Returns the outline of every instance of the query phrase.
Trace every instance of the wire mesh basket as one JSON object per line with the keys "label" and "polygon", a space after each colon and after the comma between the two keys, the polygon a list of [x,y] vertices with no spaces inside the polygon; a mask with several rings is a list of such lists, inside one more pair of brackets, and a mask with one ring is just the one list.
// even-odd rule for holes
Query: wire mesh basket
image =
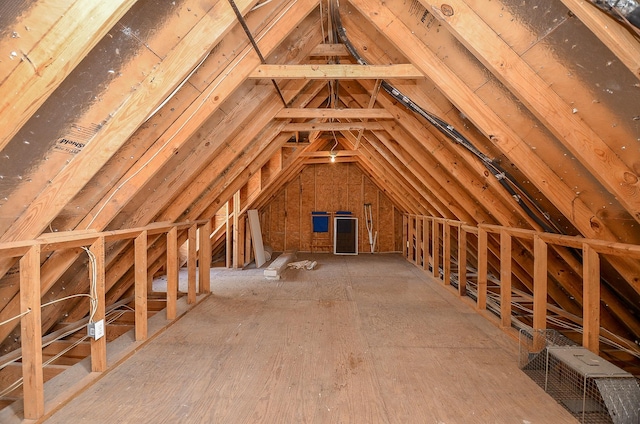
{"label": "wire mesh basket", "polygon": [[520,333],[519,365],[524,372],[582,423],[640,424],[640,386],[633,376],[575,343],[553,330],[538,330],[522,329]]}

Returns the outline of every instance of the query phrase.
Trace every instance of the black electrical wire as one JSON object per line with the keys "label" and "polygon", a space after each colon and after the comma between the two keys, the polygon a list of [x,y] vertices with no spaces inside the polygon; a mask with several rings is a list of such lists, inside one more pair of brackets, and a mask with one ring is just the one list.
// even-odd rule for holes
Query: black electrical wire
{"label": "black electrical wire", "polygon": [[[526,192],[508,172],[477,148],[451,125],[435,115],[426,111],[412,101],[389,83],[383,81],[381,85],[388,94],[408,109],[424,118],[448,138],[468,150],[481,161],[486,168],[490,171],[530,218],[536,222],[545,232],[561,234],[565,234],[551,219],[550,215],[541,208]],[[337,6],[332,8],[332,19],[339,38],[356,61],[362,65],[367,65],[366,61],[362,58],[347,37],[346,31],[342,25]],[[579,263],[583,263],[582,249],[566,248]],[[614,291],[619,292],[607,279],[601,276],[602,283]],[[534,207],[538,214],[532,210],[529,204]],[[634,12],[640,12],[639,6]],[[523,197],[527,200],[528,204],[523,201]],[[621,300],[625,300],[623,295]]]}
{"label": "black electrical wire", "polygon": [[[424,118],[449,139],[463,147],[476,156],[520,206],[527,215],[533,220],[546,232],[563,234],[561,229],[552,221],[550,217],[525,191],[506,170],[477,148],[451,125],[435,115],[426,111],[386,81],[382,81],[381,86],[385,91],[397,101],[408,109]],[[366,60],[362,58],[348,38],[340,18],[338,7],[333,7],[331,16],[336,31],[339,38],[356,61],[362,65],[367,65]],[[535,208],[535,213],[529,204]]]}
{"label": "black electrical wire", "polygon": [[[266,61],[261,52],[242,15],[234,1],[235,0],[228,0],[228,1],[244,31],[258,56],[262,64],[266,64]],[[286,109],[288,107],[287,103],[275,79],[271,79],[273,85]]]}

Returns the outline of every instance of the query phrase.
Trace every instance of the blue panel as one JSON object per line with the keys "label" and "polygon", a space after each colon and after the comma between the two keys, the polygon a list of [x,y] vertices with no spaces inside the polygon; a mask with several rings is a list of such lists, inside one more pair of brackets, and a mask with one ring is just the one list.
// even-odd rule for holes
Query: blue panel
{"label": "blue panel", "polygon": [[329,215],[325,212],[312,212],[312,218],[313,232],[320,233],[324,233],[329,232]]}

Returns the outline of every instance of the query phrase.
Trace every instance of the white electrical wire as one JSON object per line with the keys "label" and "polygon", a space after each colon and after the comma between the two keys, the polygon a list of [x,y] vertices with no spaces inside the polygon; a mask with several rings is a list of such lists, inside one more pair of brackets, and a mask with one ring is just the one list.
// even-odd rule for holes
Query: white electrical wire
{"label": "white electrical wire", "polygon": [[97,281],[98,277],[97,272],[97,261],[95,256],[91,250],[83,246],[82,248],[87,254],[89,258],[90,287],[90,306],[89,323],[93,323],[93,319],[97,310],[98,306],[97,291]]}
{"label": "white electrical wire", "polygon": [[[581,325],[552,316],[548,315],[546,318],[547,322],[553,324],[557,327],[566,330],[573,331],[580,334],[583,334],[583,328]],[[633,356],[640,359],[640,352],[627,348],[623,345],[605,336],[599,336],[599,340],[604,344],[608,345]],[[487,294],[487,303],[492,306],[496,313],[500,310],[499,294],[488,291]],[[530,315],[533,315],[533,310],[522,305],[512,300],[511,305]],[[469,287],[468,291],[477,296],[477,290]],[[515,317],[511,317],[512,321],[517,324],[523,324]],[[622,340],[622,338],[612,333],[612,337]],[[468,282],[469,285],[475,287],[474,283]]]}
{"label": "white electrical wire", "polygon": [[4,325],[12,321],[20,318],[26,315],[31,312],[31,309],[29,309],[25,311],[18,315],[1,322],[0,321],[0,326]]}
{"label": "white electrical wire", "polygon": [[[86,340],[89,336],[84,336],[45,362],[43,363],[43,367],[49,365],[69,351],[79,345]],[[23,385],[23,379],[21,376],[20,378],[0,392],[0,399]],[[126,312],[118,309],[114,309],[107,314],[106,320],[108,324],[110,324],[121,317]],[[72,334],[85,327],[85,325],[71,330],[62,334],[58,337],[42,345],[43,348]],[[21,355],[15,359],[4,364],[0,365],[0,370],[10,364],[19,360],[23,357]],[[136,311],[127,305],[122,305],[122,307],[132,311]]]}
{"label": "white electrical wire", "polygon": [[[244,52],[235,58],[236,65],[231,69],[225,69],[224,73],[218,74],[216,86],[210,85],[208,88],[208,92],[200,101],[193,111],[167,139],[163,145],[156,149],[155,153],[140,167],[130,176],[117,187],[104,202],[87,225],[88,230],[95,220],[119,190],[120,190],[132,179],[137,175],[154,159],[161,153],[164,149],[183,129],[208,101],[212,95],[225,79],[226,77],[230,75],[237,64],[253,50],[251,49]],[[289,10],[296,6],[296,2],[292,2],[286,7],[280,11],[279,15],[272,20],[268,27],[264,28],[260,36],[255,37],[255,41],[258,42],[262,40],[283,16],[287,14]],[[190,73],[181,84],[184,84],[189,78],[200,66],[208,56],[210,51],[201,62]]]}
{"label": "white electrical wire", "polygon": [[[117,187],[103,203],[99,209],[94,215],[85,229],[89,229],[92,224],[119,190],[142,171],[151,161],[160,154],[163,150],[174,138],[190,120],[195,115],[208,99],[210,95],[207,95],[206,97],[196,109],[174,134],[168,138],[166,142],[159,148],[155,152],[149,159],[130,176]],[[209,56],[210,51],[201,61],[163,102],[146,118],[145,123],[161,108],[166,104],[199,68]]]}
{"label": "white electrical wire", "polygon": [[[90,294],[76,294],[57,299],[41,304],[41,308],[73,298],[82,297],[90,297],[90,322],[94,322],[92,320],[97,310],[97,269],[95,256],[86,246],[81,248],[86,251],[89,257],[90,263]],[[31,309],[30,309],[4,321],[0,322],[0,326],[4,325],[10,322],[21,318],[31,312]]]}
{"label": "white electrical wire", "polygon": [[56,299],[46,303],[42,304],[41,307],[44,307],[60,302],[73,298],[80,297],[87,297],[92,298],[90,294],[80,293],[82,294],[78,294],[66,296],[62,298]]}

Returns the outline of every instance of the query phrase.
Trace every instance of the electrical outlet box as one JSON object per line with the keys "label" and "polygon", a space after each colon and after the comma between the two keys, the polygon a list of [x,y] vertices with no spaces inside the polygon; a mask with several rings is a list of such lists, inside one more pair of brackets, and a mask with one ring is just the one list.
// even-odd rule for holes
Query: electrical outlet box
{"label": "electrical outlet box", "polygon": [[94,340],[98,340],[104,336],[105,329],[104,326],[104,320],[101,320],[96,322],[88,324],[88,336],[94,339]]}

